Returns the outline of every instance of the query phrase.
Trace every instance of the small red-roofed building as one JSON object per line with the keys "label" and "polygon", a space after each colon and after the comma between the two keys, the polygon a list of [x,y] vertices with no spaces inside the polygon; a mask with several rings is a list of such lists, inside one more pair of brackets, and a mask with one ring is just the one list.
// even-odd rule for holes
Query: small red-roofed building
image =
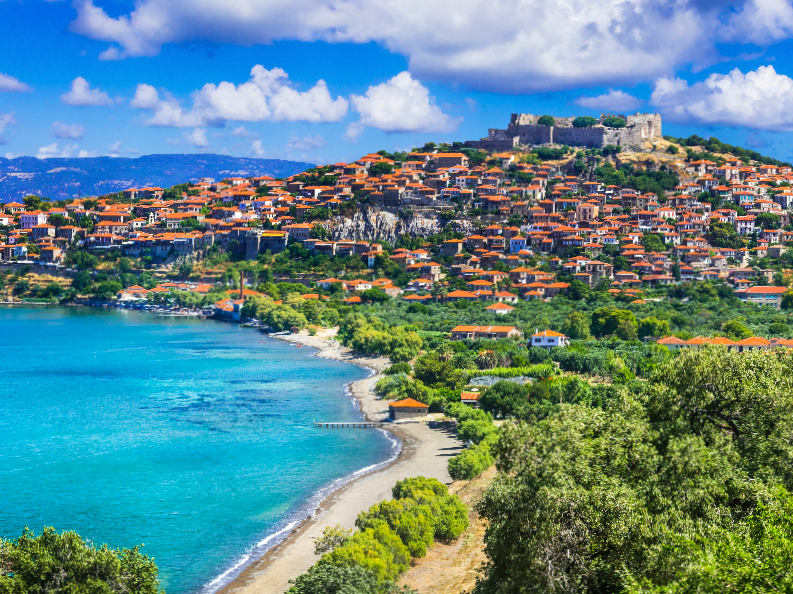
{"label": "small red-roofed building", "polygon": [[495,303],[485,308],[485,310],[498,315],[504,315],[508,314],[516,309],[504,303]]}
{"label": "small red-roofed building", "polygon": [[480,394],[479,392],[469,391],[463,391],[461,394],[461,403],[472,406],[477,409],[479,400]]}
{"label": "small red-roofed building", "polygon": [[566,335],[550,330],[546,330],[542,332],[537,331],[530,339],[529,346],[544,348],[549,350],[555,347],[561,347],[569,345],[569,339]]}
{"label": "small red-roofed building", "polygon": [[426,416],[428,412],[429,406],[411,398],[408,398],[389,404],[389,420],[396,421],[402,419]]}

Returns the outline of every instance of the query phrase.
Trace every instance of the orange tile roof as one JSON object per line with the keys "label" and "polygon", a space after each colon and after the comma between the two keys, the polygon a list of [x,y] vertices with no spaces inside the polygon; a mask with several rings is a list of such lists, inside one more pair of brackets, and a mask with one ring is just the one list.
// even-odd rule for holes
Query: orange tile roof
{"label": "orange tile roof", "polygon": [[411,408],[429,408],[429,406],[425,404],[411,398],[408,398],[392,403],[388,406],[402,408],[400,407]]}

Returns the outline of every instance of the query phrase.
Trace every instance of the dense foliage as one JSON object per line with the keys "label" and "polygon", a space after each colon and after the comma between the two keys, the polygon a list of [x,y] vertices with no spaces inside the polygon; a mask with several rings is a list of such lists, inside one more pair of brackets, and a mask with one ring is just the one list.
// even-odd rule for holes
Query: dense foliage
{"label": "dense foliage", "polygon": [[160,594],[157,567],[153,560],[142,554],[137,546],[133,549],[113,550],[104,545],[97,547],[85,542],[73,531],[58,533],[48,526],[37,536],[27,528],[17,540],[7,541],[0,538],[0,594],[42,594],[46,593],[91,594]]}
{"label": "dense foliage", "polygon": [[477,508],[488,524],[485,540],[489,563],[476,592],[659,592],[788,591],[793,585],[789,568],[793,560],[793,512],[790,434],[793,430],[793,354],[787,351],[739,353],[711,348],[685,351],[674,360],[661,365],[646,386],[614,388],[608,398],[561,405],[543,420],[505,424],[495,447],[499,474]]}
{"label": "dense foliage", "polygon": [[419,476],[397,482],[392,491],[393,499],[376,504],[358,516],[356,522],[357,532],[351,533],[337,528],[327,528],[317,545],[317,552],[323,556],[310,570],[295,580],[288,594],[389,594],[395,592],[410,592],[409,589],[396,587],[395,582],[409,567],[411,557],[423,557],[436,541],[456,540],[468,526],[468,510],[456,495],[450,495],[446,486],[436,480]]}

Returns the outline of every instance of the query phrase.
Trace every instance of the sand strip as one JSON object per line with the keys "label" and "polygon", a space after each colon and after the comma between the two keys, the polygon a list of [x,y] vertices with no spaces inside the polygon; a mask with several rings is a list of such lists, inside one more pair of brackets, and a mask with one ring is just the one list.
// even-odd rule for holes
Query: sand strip
{"label": "sand strip", "polygon": [[[236,579],[218,592],[222,594],[281,594],[289,588],[289,581],[309,569],[318,559],[314,552],[314,540],[320,536],[325,527],[338,524],[351,529],[358,514],[379,501],[391,498],[391,489],[397,480],[420,475],[436,478],[447,484],[452,483],[446,467],[450,457],[457,454],[462,447],[454,433],[438,429],[431,429],[424,423],[389,426],[388,430],[402,440],[402,449],[394,461],[386,467],[361,476],[328,496],[320,505],[313,517],[306,518],[286,539],[270,550],[259,560],[246,567]],[[282,339],[318,349],[317,356],[340,360],[363,366],[375,371],[374,375],[351,384],[351,393],[360,404],[364,416],[370,420],[380,420],[388,416],[388,402],[379,400],[374,393],[374,387],[384,369],[391,363],[385,358],[356,358],[333,338],[333,333],[326,331],[314,337],[303,335],[278,335]]]}

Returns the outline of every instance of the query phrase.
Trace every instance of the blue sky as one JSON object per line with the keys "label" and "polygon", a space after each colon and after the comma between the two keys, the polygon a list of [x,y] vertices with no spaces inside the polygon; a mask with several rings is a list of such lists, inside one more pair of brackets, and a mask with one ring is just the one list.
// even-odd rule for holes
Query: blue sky
{"label": "blue sky", "polygon": [[206,152],[273,158],[291,158],[321,163],[351,160],[369,151],[407,149],[425,142],[474,139],[486,136],[488,127],[505,127],[511,112],[596,115],[602,111],[663,113],[665,134],[713,136],[787,160],[793,160],[789,137],[793,116],[793,5],[779,0],[752,0],[738,4],[716,0],[569,0],[563,4],[537,0],[213,0],[60,0],[0,0],[0,21],[5,24],[0,47],[0,155],[71,156]]}

